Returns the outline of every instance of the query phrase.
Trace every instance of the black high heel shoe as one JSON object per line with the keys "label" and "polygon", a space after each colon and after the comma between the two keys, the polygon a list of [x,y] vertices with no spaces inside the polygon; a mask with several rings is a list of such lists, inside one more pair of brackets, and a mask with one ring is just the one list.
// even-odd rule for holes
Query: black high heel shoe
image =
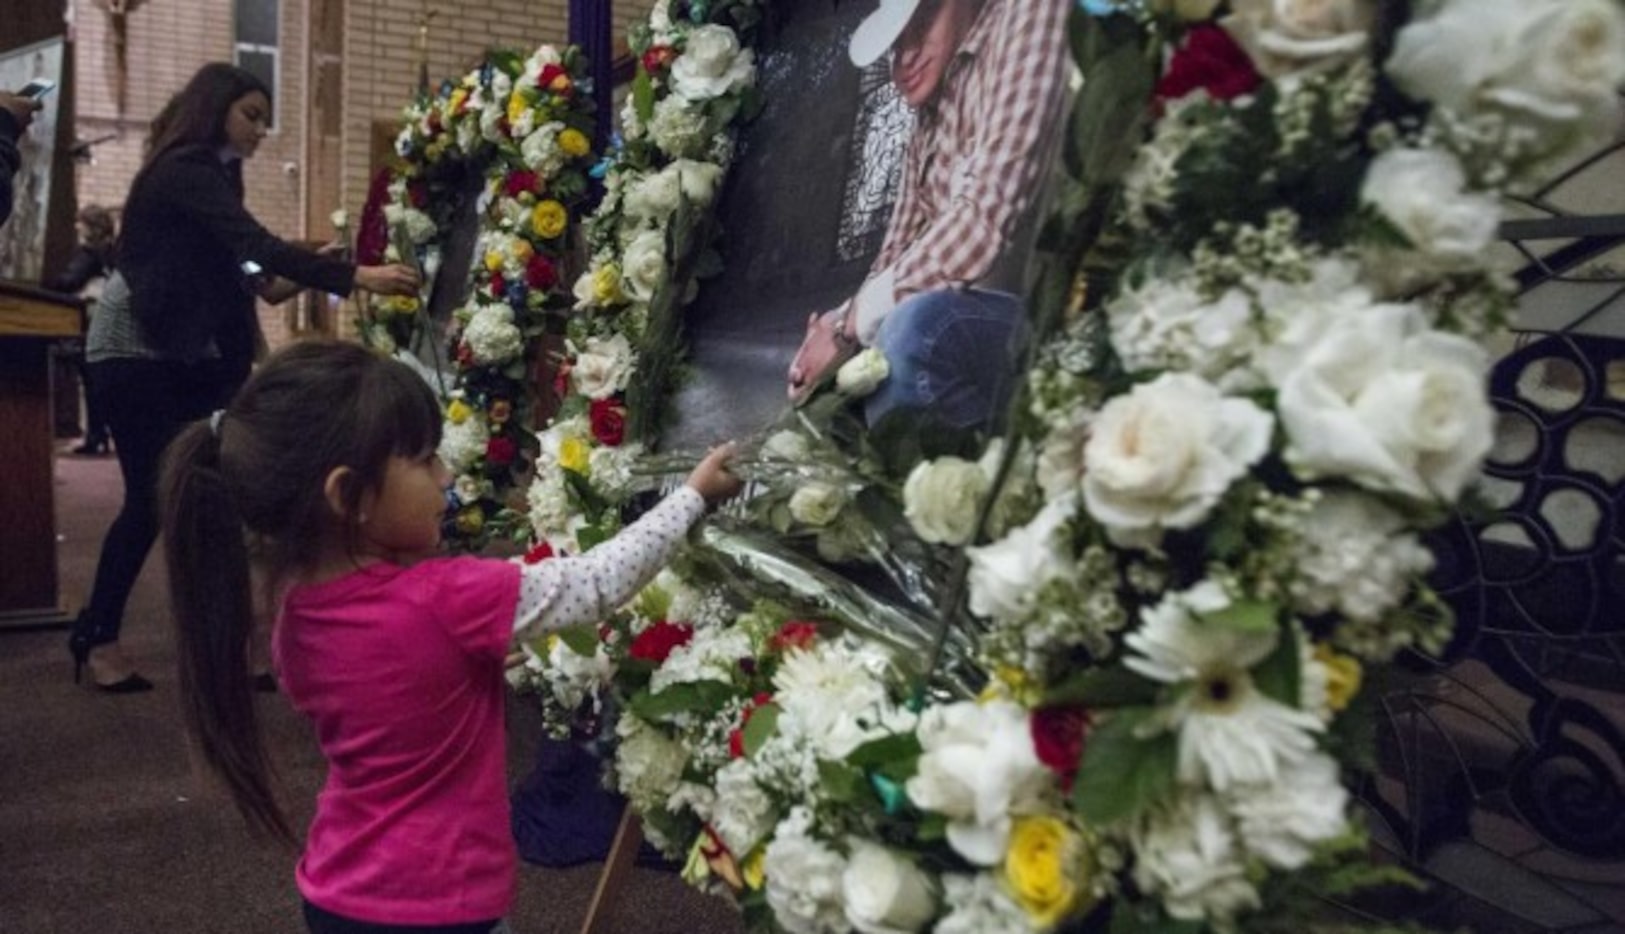
{"label": "black high heel shoe", "polygon": [[82,443],[72,448],[71,453],[75,455],[86,456],[104,456],[109,453],[108,442],[106,438],[87,435]]}
{"label": "black high heel shoe", "polygon": [[[70,636],[68,647],[74,659],[74,684],[81,684],[83,671],[88,662],[91,651],[98,646],[115,640],[111,638],[101,637],[91,631],[76,624],[75,629]],[[121,680],[107,684],[92,681],[92,686],[103,693],[126,694],[139,693],[153,690],[153,683],[139,674],[133,672]]]}

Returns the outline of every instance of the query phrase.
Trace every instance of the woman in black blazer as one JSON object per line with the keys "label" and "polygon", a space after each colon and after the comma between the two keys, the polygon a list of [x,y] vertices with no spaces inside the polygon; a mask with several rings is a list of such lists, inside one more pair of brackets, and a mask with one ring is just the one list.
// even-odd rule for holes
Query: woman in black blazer
{"label": "woman in black blazer", "polygon": [[205,64],[153,122],[144,160],[126,202],[118,251],[120,272],[129,286],[129,323],[110,358],[94,361],[92,379],[104,396],[125,486],[125,502],[104,540],[91,597],[76,622],[69,642],[76,682],[87,663],[95,687],[120,694],[151,689],[152,683],[141,677],[118,649],[119,630],[127,599],[157,534],[157,472],[163,449],[183,425],[223,407],[249,374],[260,340],[254,295],[262,279],[244,271],[251,269],[345,296],[356,286],[383,294],[413,294],[419,285],[416,273],[405,266],[358,266],[288,244],[266,230],[244,208],[241,166],[263,140],[272,111],[270,91],[254,75],[226,63]]}

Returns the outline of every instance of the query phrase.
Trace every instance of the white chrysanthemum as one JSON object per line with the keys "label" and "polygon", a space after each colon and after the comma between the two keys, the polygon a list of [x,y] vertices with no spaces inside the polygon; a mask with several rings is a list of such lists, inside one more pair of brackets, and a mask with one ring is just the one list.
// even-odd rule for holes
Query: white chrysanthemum
{"label": "white chrysanthemum", "polygon": [[1293,563],[1299,574],[1291,589],[1296,609],[1314,615],[1335,611],[1357,622],[1375,623],[1400,603],[1411,589],[1412,583],[1432,569],[1435,559],[1414,534],[1405,531],[1406,519],[1371,497],[1353,493],[1332,492],[1323,496],[1301,523],[1301,536]]}
{"label": "white chrysanthemum", "polygon": [[1247,877],[1245,862],[1233,832],[1218,802],[1208,795],[1195,795],[1144,820],[1131,836],[1135,859],[1133,878],[1143,891],[1160,899],[1170,916],[1180,920],[1224,920],[1260,905],[1259,895]]}
{"label": "white chrysanthemum", "polygon": [[835,849],[811,835],[812,815],[806,807],[796,807],[778,827],[765,852],[766,897],[778,923],[790,934],[838,934],[847,930],[841,882],[847,863]]}
{"label": "white chrysanthemum", "polygon": [[636,716],[624,712],[616,722],[616,732],[619,739],[615,756],[617,784],[620,791],[627,796],[641,812],[661,807],[679,785],[689,755],[682,744],[667,738],[656,729]]}
{"label": "white chrysanthemum", "polygon": [[905,785],[910,800],[920,809],[939,813],[948,818],[947,838],[953,849],[975,865],[992,866],[1004,857],[1013,817],[1033,810],[1044,790],[1052,785],[1052,775],[1038,759],[1033,746],[1027,711],[1006,700],[981,704],[964,702],[927,708],[921,716],[917,733],[922,749],[917,772]]}
{"label": "white chrysanthemum", "polygon": [[438,451],[441,460],[453,474],[465,473],[484,456],[489,438],[489,432],[483,416],[474,413],[459,423],[447,421],[443,424],[441,441]]}
{"label": "white chrysanthemum", "polygon": [[1230,625],[1204,621],[1200,616],[1224,610],[1232,602],[1219,585],[1207,580],[1188,591],[1171,594],[1142,614],[1143,625],[1124,639],[1130,651],[1124,662],[1129,668],[1153,680],[1186,688],[1165,714],[1178,733],[1178,777],[1186,784],[1204,783],[1220,792],[1238,784],[1277,782],[1285,767],[1315,750],[1313,734],[1323,728],[1315,714],[1289,706],[1264,695],[1254,684],[1249,670],[1272,653],[1280,637],[1277,630],[1253,631]]}
{"label": "white chrysanthemum", "polygon": [[773,830],[779,816],[771,798],[761,786],[748,759],[733,759],[716,773],[714,784],[717,793],[711,819],[711,826],[731,853],[742,859],[753,851]]}
{"label": "white chrysanthemum", "polygon": [[819,643],[812,647],[787,653],[774,676],[775,702],[794,723],[796,729],[811,742],[826,759],[840,760],[865,742],[890,733],[906,731],[912,727],[916,716],[890,702],[885,679],[892,662],[883,650],[848,637]]}
{"label": "white chrysanthemum", "polygon": [[1290,774],[1277,783],[1237,788],[1231,798],[1230,804],[1244,848],[1275,868],[1290,870],[1300,868],[1311,859],[1317,846],[1342,834],[1347,830],[1346,807],[1349,795],[1341,782],[1338,762],[1327,755],[1315,753],[1295,765]]}
{"label": "white chrysanthemum", "polygon": [[974,875],[958,874],[943,876],[943,901],[946,912],[933,929],[933,934],[1031,934],[1033,927],[1026,913],[1007,893],[993,873],[979,873]]}
{"label": "white chrysanthemum", "polygon": [[486,305],[480,307],[470,318],[463,332],[463,340],[467,345],[475,363],[485,366],[498,366],[516,359],[524,352],[524,337],[514,322],[513,309],[505,305]]}
{"label": "white chrysanthemum", "polygon": [[675,648],[651,677],[650,688],[653,693],[657,693],[674,684],[703,681],[729,682],[736,671],[741,659],[753,657],[753,646],[748,634],[733,630],[720,630],[709,628],[697,628],[691,641]]}

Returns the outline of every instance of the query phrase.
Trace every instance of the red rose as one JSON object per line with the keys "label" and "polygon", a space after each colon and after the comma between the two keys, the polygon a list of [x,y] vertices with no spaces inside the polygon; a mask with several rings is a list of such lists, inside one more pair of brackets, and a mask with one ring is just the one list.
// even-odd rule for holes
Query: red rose
{"label": "red rose", "polygon": [[818,623],[807,621],[787,621],[769,641],[769,649],[773,651],[784,652],[790,649],[806,649],[815,642],[819,634]]}
{"label": "red rose", "polygon": [[547,64],[541,71],[537,80],[538,87],[545,89],[552,87],[555,81],[562,77],[568,80],[568,73],[560,66],[556,64]]}
{"label": "red rose", "polygon": [[524,193],[540,193],[541,189],[540,179],[535,172],[528,170],[515,170],[508,174],[505,181],[505,192],[511,198],[515,198]]}
{"label": "red rose", "polygon": [[643,54],[642,61],[644,70],[649,74],[654,75],[668,67],[676,57],[676,52],[672,47],[664,45],[653,45]]}
{"label": "red rose", "polygon": [[421,182],[411,182],[407,187],[407,193],[410,203],[414,208],[423,209],[428,205],[429,198],[426,185]]}
{"label": "red rose", "polygon": [[1156,87],[1154,97],[1158,103],[1179,99],[1201,88],[1216,100],[1227,100],[1249,93],[1257,87],[1261,79],[1246,52],[1219,26],[1209,24],[1193,28],[1187,33],[1184,43],[1173,55],[1166,72]]}
{"label": "red rose", "polygon": [[1062,778],[1064,788],[1069,791],[1074,777],[1078,769],[1085,742],[1092,721],[1091,712],[1080,706],[1053,706],[1036,708],[1030,715],[1030,731],[1038,759]]}
{"label": "red rose", "polygon": [[624,440],[626,408],[616,399],[594,400],[590,405],[589,412],[590,429],[595,439],[604,446],[615,447],[620,446]]}
{"label": "red rose", "polygon": [[690,642],[693,636],[693,627],[683,624],[676,624],[665,621],[659,621],[643,631],[632,642],[627,652],[631,658],[649,660],[658,664],[663,663],[674,649]]}
{"label": "red rose", "polygon": [[471,347],[465,342],[460,342],[456,352],[456,359],[458,364],[465,368],[470,368],[474,366],[474,359]]}
{"label": "red rose", "polygon": [[539,543],[526,552],[522,559],[525,564],[537,564],[545,560],[555,557],[555,552],[547,542],[543,541]]}
{"label": "red rose", "polygon": [[517,445],[513,440],[500,436],[490,437],[487,443],[485,456],[488,464],[502,466],[511,463],[517,455]]}
{"label": "red rose", "polygon": [[492,272],[490,282],[490,290],[493,296],[500,300],[504,298],[507,288],[507,284],[503,276],[500,272]]}
{"label": "red rose", "polygon": [[527,284],[533,289],[544,290],[552,288],[558,281],[557,269],[553,261],[548,257],[540,253],[533,253],[527,263],[525,276]]}

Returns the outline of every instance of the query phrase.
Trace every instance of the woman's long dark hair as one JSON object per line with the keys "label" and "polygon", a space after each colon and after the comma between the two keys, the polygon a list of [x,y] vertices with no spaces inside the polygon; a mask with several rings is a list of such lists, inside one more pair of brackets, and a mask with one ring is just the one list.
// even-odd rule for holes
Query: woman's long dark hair
{"label": "woman's long dark hair", "polygon": [[237,66],[222,61],[203,65],[182,89],[168,103],[151,125],[143,157],[142,173],[163,155],[180,148],[199,145],[220,146],[226,142],[225,129],[228,112],[232,104],[247,94],[259,92],[271,101],[271,91],[257,76]]}
{"label": "woman's long dark hair", "polygon": [[[419,457],[439,444],[441,409],[428,385],[410,369],[349,342],[315,341],[296,344],[270,357],[219,418],[190,424],[166,450],[161,483],[163,531],[178,638],[179,678],[184,716],[207,765],[222,779],[246,820],[288,843],[294,838],[277,800],[251,693],[247,662],[253,612],[246,534],[255,537],[270,562],[269,588],[275,588],[299,571],[310,569],[337,524],[353,552],[358,535],[356,519],[364,492],[380,488],[391,456]],[[344,519],[334,515],[323,492],[327,476],[339,467],[349,467],[356,481],[343,488]]]}

